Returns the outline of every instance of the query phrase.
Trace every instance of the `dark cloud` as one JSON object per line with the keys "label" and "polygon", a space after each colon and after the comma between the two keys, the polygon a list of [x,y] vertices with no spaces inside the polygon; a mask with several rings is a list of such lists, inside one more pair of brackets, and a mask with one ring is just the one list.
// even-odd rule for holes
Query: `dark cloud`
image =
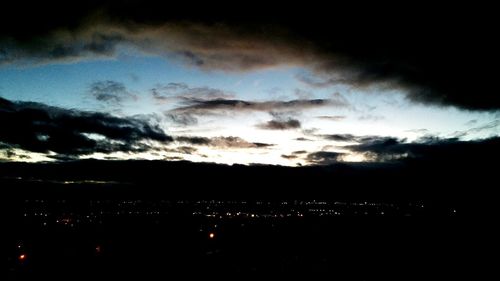
{"label": "dark cloud", "polygon": [[261,129],[272,130],[282,130],[297,129],[301,127],[301,124],[299,120],[295,119],[289,119],[287,120],[271,120],[265,123],[256,125],[257,127]]}
{"label": "dark cloud", "polygon": [[[420,144],[413,144],[405,143],[404,140],[398,140],[397,138],[389,137],[371,137],[363,141],[359,144],[346,146],[344,147],[354,152],[359,152],[363,153],[368,156],[371,160],[378,161],[382,161],[395,160],[408,157],[413,155],[408,154],[413,152],[419,148]],[[421,144],[424,146],[427,144]]]}
{"label": "dark cloud", "polygon": [[136,99],[137,97],[128,91],[126,87],[123,83],[109,80],[103,81],[97,81],[92,83],[89,88],[89,93],[98,101],[104,102],[110,104],[115,104],[120,105],[123,101],[131,99]]}
{"label": "dark cloud", "polygon": [[267,147],[267,145],[266,144],[256,143],[252,143],[242,139],[238,137],[216,137],[211,139],[211,145],[216,147],[223,148],[250,148]]}
{"label": "dark cloud", "polygon": [[354,142],[358,141],[358,137],[355,136],[351,134],[332,134],[330,135],[324,135],[322,136],[324,139],[336,141],[347,142]]}
{"label": "dark cloud", "polygon": [[299,141],[312,141],[312,140],[307,138],[301,137],[297,138],[294,140]]}
{"label": "dark cloud", "polygon": [[224,99],[205,100],[199,99],[190,99],[185,101],[184,102],[184,106],[179,107],[171,111],[171,113],[204,115],[219,114],[225,112],[265,111],[266,112],[284,110],[288,111],[293,110],[300,110],[312,108],[316,108],[326,106],[344,106],[344,104],[338,104],[326,99],[301,100],[279,101],[262,101],[264,102]]}
{"label": "dark cloud", "polygon": [[116,49],[119,44],[127,41],[125,34],[114,34],[110,32],[89,31],[83,31],[55,30],[36,38],[30,38],[30,41],[25,41],[10,37],[4,37],[0,38],[0,65],[9,63],[28,64],[37,64],[51,62],[70,62],[83,59],[100,57],[104,58],[113,56],[116,52]]}
{"label": "dark cloud", "polygon": [[185,159],[179,156],[166,156],[168,157],[164,157],[164,160],[171,161],[181,161]]}
{"label": "dark cloud", "polygon": [[194,145],[202,145],[211,146],[219,148],[267,148],[273,146],[273,144],[260,143],[256,142],[249,142],[239,137],[232,137],[234,136],[226,137],[212,137],[212,138],[193,136],[180,136],[175,138],[176,142],[187,143]]}
{"label": "dark cloud", "polygon": [[[464,159],[485,157],[489,156],[498,155],[498,145],[500,145],[500,138],[496,137],[483,140],[467,141],[462,141],[457,138],[450,138],[444,139],[431,136],[427,136],[420,138],[413,142],[409,142],[405,139],[400,139],[392,137],[374,136],[358,136],[347,134],[338,134],[334,135],[322,135],[325,139],[343,142],[352,142],[357,143],[341,147],[355,153],[363,153],[370,161],[381,162],[401,161],[411,159],[421,159],[429,161],[436,159],[443,161],[448,161],[455,158],[458,162],[463,157]],[[307,156],[307,160],[312,163],[316,160],[316,162],[321,162],[321,157],[328,154],[315,152],[319,154],[312,153]],[[339,161],[343,153],[340,153],[338,158],[332,153],[332,161]]]}
{"label": "dark cloud", "polygon": [[281,155],[281,157],[287,159],[291,160],[293,159],[297,159],[300,155],[305,154],[308,152],[304,150],[300,150],[298,151],[294,151],[290,154],[286,155],[286,154]]}
{"label": "dark cloud", "polygon": [[[484,131],[490,131],[495,129],[500,126],[500,119],[497,119],[492,121],[485,124],[479,126],[473,127],[469,129],[461,131],[457,131],[452,134],[453,136],[458,138],[467,136],[468,135],[473,134],[480,133]],[[469,120],[468,124],[472,125],[478,123],[476,122],[470,122]]]}
{"label": "dark cloud", "polygon": [[325,74],[321,73],[316,74],[316,75],[312,73],[300,73],[295,76],[297,80],[312,88],[322,88],[329,87],[334,85],[343,84],[351,84],[354,82],[347,78],[333,77],[320,77],[322,76],[326,76]]}
{"label": "dark cloud", "polygon": [[372,136],[357,136],[350,134],[328,134],[324,135],[318,135],[318,136],[323,138],[323,139],[341,142],[365,142],[370,141],[374,139],[378,140],[378,137]]}
{"label": "dark cloud", "polygon": [[333,164],[338,162],[344,154],[344,153],[325,151],[319,151],[317,152],[309,153],[306,158],[309,164],[314,165],[328,165]]}
{"label": "dark cloud", "polygon": [[300,78],[310,85],[318,87],[341,83],[357,87],[379,87],[402,90],[410,101],[424,104],[449,105],[472,110],[500,110],[500,95],[494,95],[496,66],[498,62],[497,48],[492,36],[498,23],[494,8],[486,6],[476,7],[457,5],[440,8],[435,5],[391,6],[390,9],[379,3],[366,5],[360,10],[358,5],[336,4],[336,13],[320,4],[298,5],[282,13],[282,5],[267,2],[235,10],[224,4],[197,4],[197,12],[188,4],[158,3],[150,1],[87,1],[75,7],[46,2],[28,4],[12,1],[3,5],[4,14],[0,19],[0,63],[38,63],[113,56],[120,45],[132,46],[149,54],[158,54],[181,60],[190,65],[207,70],[242,71],[287,65],[307,67],[312,75]]}
{"label": "dark cloud", "polygon": [[[276,122],[290,122],[284,126],[296,126],[298,121],[289,121],[293,118],[284,117],[291,115],[299,115],[301,110],[329,106],[346,106],[343,102],[339,102],[332,100],[323,99],[303,100],[277,101],[251,101],[228,99],[213,99],[197,98],[192,95],[182,97],[181,106],[168,111],[164,113],[167,118],[173,122],[184,126],[197,124],[199,119],[195,116],[219,115],[241,113],[245,113],[254,111],[259,112],[268,112],[277,119]],[[272,121],[272,125],[280,125]]]}
{"label": "dark cloud", "polygon": [[96,152],[108,153],[117,151],[134,152],[146,151],[151,148],[144,141],[154,141],[164,143],[172,141],[171,137],[167,135],[157,125],[153,125],[141,119],[116,117],[108,114],[64,109],[31,102],[13,102],[0,98],[0,121],[3,125],[0,135],[0,141],[13,147],[29,151],[45,153],[50,151],[63,155],[77,155],[90,154]]}
{"label": "dark cloud", "polygon": [[325,120],[336,121],[341,121],[347,118],[345,117],[347,116],[339,115],[335,115],[331,116],[317,116],[316,118]]}
{"label": "dark cloud", "polygon": [[169,152],[184,154],[188,154],[190,155],[196,152],[198,149],[194,147],[190,146],[178,146],[180,147],[172,148],[168,148],[164,149],[164,151]]}
{"label": "dark cloud", "polygon": [[256,147],[259,148],[268,148],[276,145],[274,144],[264,143],[256,142],[251,143]]}
{"label": "dark cloud", "polygon": [[151,91],[153,98],[160,102],[178,100],[178,99],[185,100],[189,100],[191,99],[202,100],[225,99],[234,97],[234,94],[219,89],[208,87],[190,87],[184,83],[169,83],[165,85],[160,84],[155,87],[151,89]]}
{"label": "dark cloud", "polygon": [[369,137],[359,144],[347,146],[343,147],[354,152],[364,153],[371,160],[380,162],[397,160],[412,159],[421,159],[430,160],[437,159],[449,161],[452,159],[459,161],[463,159],[487,157],[495,157],[499,156],[498,146],[500,145],[500,137],[495,137],[483,140],[467,141],[461,141],[456,138],[441,139],[436,137],[423,137],[414,142],[409,142],[391,137]]}
{"label": "dark cloud", "polygon": [[480,126],[474,127],[468,130],[468,133],[472,133],[470,132],[476,133],[481,132],[485,130],[488,130],[495,129],[500,126],[500,119],[497,119]]}
{"label": "dark cloud", "polygon": [[209,138],[204,137],[188,136],[179,136],[174,139],[178,142],[187,143],[195,145],[210,145],[211,143],[211,139]]}
{"label": "dark cloud", "polygon": [[[144,52],[162,55],[179,60],[189,65],[206,70],[244,71],[272,67],[283,64],[296,64],[304,60],[303,51],[287,46],[286,41],[278,37],[270,37],[257,30],[249,30],[247,26],[233,25],[223,22],[213,25],[196,21],[181,21],[169,18],[163,18],[156,22],[142,22],[136,17],[144,17],[136,14],[137,6],[123,15],[114,17],[113,13],[126,8],[121,2],[115,7],[98,7],[99,12],[77,20],[82,20],[74,28],[62,26],[42,31],[30,38],[17,38],[23,34],[16,34],[2,37],[2,55],[0,63],[21,63],[57,61],[69,61],[94,57],[112,57],[120,45],[132,46]],[[29,31],[25,32],[24,37],[31,35]],[[152,16],[151,10],[147,15]],[[159,9],[165,10],[165,6]]]}

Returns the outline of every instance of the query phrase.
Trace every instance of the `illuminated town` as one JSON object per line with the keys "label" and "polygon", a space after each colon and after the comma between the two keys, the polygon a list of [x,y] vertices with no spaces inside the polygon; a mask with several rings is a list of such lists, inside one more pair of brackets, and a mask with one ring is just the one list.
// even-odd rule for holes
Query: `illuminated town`
{"label": "illuminated town", "polygon": [[[167,219],[172,216],[180,216],[198,218],[205,218],[209,220],[269,220],[292,219],[307,217],[378,216],[421,216],[430,215],[423,202],[399,203],[389,203],[362,201],[357,202],[337,201],[305,200],[274,201],[264,200],[246,201],[242,200],[104,200],[89,200],[84,203],[80,202],[76,204],[71,200],[24,200],[25,207],[22,216],[25,222],[47,227],[54,226],[78,227],[84,225],[96,225],[119,219],[133,220],[134,218],[143,220],[148,218],[156,220]],[[455,210],[447,210],[452,214]]]}

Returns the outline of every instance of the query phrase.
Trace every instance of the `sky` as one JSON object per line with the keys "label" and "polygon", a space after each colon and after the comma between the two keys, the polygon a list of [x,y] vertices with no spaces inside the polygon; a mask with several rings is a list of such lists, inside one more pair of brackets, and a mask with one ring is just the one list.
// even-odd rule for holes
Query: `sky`
{"label": "sky", "polygon": [[[5,125],[0,137],[0,160],[5,161],[61,161],[79,159],[153,159],[170,161],[183,160],[232,164],[267,164],[293,166],[330,164],[339,162],[388,161],[408,157],[420,157],[427,147],[438,147],[449,144],[478,143],[498,138],[500,121],[500,99],[489,89],[487,69],[480,69],[456,43],[470,38],[460,25],[448,30],[446,41],[441,40],[440,30],[450,27],[436,24],[431,13],[429,26],[413,24],[411,20],[402,23],[409,31],[404,35],[391,33],[390,25],[404,17],[379,21],[375,25],[376,35],[365,25],[370,20],[346,24],[343,17],[334,22],[321,20],[299,23],[286,16],[270,17],[265,12],[261,17],[241,19],[216,15],[208,18],[190,13],[185,16],[157,13],[155,7],[140,9],[110,1],[105,5],[91,2],[80,11],[69,10],[66,17],[50,17],[51,7],[44,7],[42,15],[26,14],[30,22],[14,16],[3,21],[20,21],[14,28],[0,30],[0,120]],[[461,44],[478,59],[476,50]],[[34,27],[38,16],[44,25]]]}

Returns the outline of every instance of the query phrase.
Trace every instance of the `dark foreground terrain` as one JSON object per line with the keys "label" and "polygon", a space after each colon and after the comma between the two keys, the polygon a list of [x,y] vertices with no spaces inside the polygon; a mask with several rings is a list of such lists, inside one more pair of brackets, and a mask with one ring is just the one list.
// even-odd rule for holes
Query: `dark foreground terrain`
{"label": "dark foreground terrain", "polygon": [[[3,225],[4,262],[8,279],[113,279],[135,277],[139,279],[164,279],[194,276],[211,278],[303,274],[308,277],[324,274],[335,280],[431,280],[449,280],[464,276],[476,276],[485,272],[473,266],[474,262],[485,260],[484,252],[494,248],[489,243],[491,236],[471,212],[475,197],[468,193],[448,178],[433,180],[427,177],[414,177],[413,171],[400,166],[303,168],[224,166],[185,163],[81,161],[55,164],[1,164],[2,203],[5,207]],[[455,181],[466,181],[470,174]]]}
{"label": "dark foreground terrain", "polygon": [[232,274],[295,273],[319,274],[328,273],[334,276],[357,280],[398,276],[427,278],[432,270],[455,272],[463,260],[464,245],[460,241],[464,226],[454,214],[435,214],[440,218],[430,219],[421,206],[388,205],[371,202],[359,202],[289,201],[276,202],[262,201],[229,201],[101,200],[29,200],[17,203],[22,207],[9,227],[8,244],[9,278],[110,278],[136,276],[140,277],[210,275],[239,276]]}

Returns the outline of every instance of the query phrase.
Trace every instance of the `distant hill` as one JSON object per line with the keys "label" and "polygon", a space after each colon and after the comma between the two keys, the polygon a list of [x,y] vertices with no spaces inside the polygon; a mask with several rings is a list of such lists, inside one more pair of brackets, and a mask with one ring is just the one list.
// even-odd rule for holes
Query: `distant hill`
{"label": "distant hill", "polygon": [[7,196],[67,196],[75,194],[81,196],[139,197],[224,198],[262,198],[275,199],[313,198],[393,200],[421,199],[445,201],[461,200],[488,190],[489,183],[494,180],[495,166],[487,163],[477,163],[469,165],[455,161],[430,161],[408,160],[403,162],[383,163],[345,163],[326,166],[290,167],[263,165],[225,165],[206,163],[155,161],[119,161],[82,160],[78,161],[47,163],[20,163],[8,162],[0,163],[0,178],[2,193]]}

